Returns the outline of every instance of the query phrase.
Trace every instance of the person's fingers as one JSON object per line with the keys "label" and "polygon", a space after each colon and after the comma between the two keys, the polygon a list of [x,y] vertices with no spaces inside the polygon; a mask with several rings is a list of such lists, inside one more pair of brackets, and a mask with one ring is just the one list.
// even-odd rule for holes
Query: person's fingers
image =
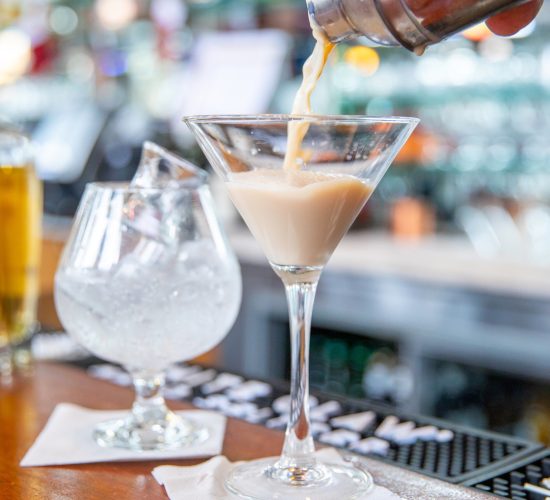
{"label": "person's fingers", "polygon": [[532,0],[524,4],[514,7],[489,18],[486,22],[486,24],[491,31],[496,34],[502,36],[509,36],[514,34],[531,22],[536,16],[542,5],[543,0]]}

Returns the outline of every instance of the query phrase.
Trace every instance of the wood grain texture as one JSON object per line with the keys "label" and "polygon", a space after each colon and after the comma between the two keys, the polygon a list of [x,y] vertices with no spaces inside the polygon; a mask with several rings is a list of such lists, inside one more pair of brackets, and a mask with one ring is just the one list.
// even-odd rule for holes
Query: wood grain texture
{"label": "wood grain texture", "polygon": [[[21,468],[18,464],[41,430],[57,403],[69,402],[96,409],[122,409],[130,407],[133,395],[131,390],[89,377],[83,370],[57,364],[37,363],[32,376],[17,376],[10,387],[0,387],[0,500],[67,499],[73,500],[146,499],[167,498],[162,487],[157,484],[150,472],[158,464],[190,465],[201,460],[164,460],[160,462],[125,462],[60,466]],[[283,433],[229,418],[227,426],[223,452],[231,461],[276,455],[280,452],[283,440]],[[172,409],[190,408],[188,403],[170,403]]]}
{"label": "wood grain texture", "polygon": [[[134,462],[124,462],[21,468],[19,462],[40,432],[56,405],[61,402],[69,402],[96,409],[124,409],[130,407],[133,397],[132,390],[91,378],[82,370],[59,364],[36,363],[33,374],[28,376],[19,375],[11,386],[0,386],[0,500],[143,500],[167,499],[163,488],[157,484],[151,474],[152,469],[159,464],[190,465],[202,460],[173,460]],[[398,493],[403,500],[477,500],[493,498],[474,490],[452,485],[371,459],[365,459],[365,464],[372,473],[376,482]],[[283,433],[229,418],[226,429],[223,452],[231,461],[279,455],[283,441]],[[172,409],[186,409],[192,406],[185,403],[170,403]]]}

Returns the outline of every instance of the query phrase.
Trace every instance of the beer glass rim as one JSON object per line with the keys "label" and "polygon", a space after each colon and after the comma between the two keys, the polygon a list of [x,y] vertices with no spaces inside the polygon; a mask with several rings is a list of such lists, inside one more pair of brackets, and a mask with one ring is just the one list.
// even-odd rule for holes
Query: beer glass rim
{"label": "beer glass rim", "polygon": [[11,122],[0,119],[0,135],[7,135],[16,137],[24,140],[29,142],[29,137],[27,133],[20,127]]}
{"label": "beer glass rim", "polygon": [[34,154],[31,141],[29,136],[12,124],[4,122],[0,120],[0,165],[8,165],[12,167],[27,167],[29,163],[33,160]]}

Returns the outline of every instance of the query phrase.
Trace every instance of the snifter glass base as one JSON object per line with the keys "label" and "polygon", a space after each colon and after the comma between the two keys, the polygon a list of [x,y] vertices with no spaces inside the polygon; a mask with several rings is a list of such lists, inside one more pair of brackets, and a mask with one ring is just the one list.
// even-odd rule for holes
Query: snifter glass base
{"label": "snifter glass base", "polygon": [[278,462],[273,459],[264,459],[254,461],[235,467],[226,480],[225,486],[228,491],[241,498],[252,500],[287,500],[333,500],[338,498],[353,499],[363,498],[372,488],[374,483],[371,475],[358,466],[332,463],[317,463],[306,470],[301,469],[297,472],[294,468],[285,468],[280,466]]}
{"label": "snifter glass base", "polygon": [[122,448],[142,451],[175,449],[204,441],[209,437],[207,429],[177,415],[172,412],[167,412],[164,418],[139,422],[132,413],[126,419],[117,419],[104,422],[97,425],[94,431],[93,436],[97,443],[104,447]]}

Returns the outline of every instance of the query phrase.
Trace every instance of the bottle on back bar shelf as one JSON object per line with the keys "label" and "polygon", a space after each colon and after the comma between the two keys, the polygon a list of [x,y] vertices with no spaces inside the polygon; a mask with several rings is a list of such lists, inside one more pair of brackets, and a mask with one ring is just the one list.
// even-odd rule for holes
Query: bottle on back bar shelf
{"label": "bottle on back bar shelf", "polygon": [[[497,25],[496,33],[506,35],[511,34],[527,24],[534,18],[542,2],[538,0],[527,2],[523,0],[308,0],[309,15],[331,42],[335,43],[360,36],[365,36],[378,45],[402,46],[420,55],[428,45],[435,44],[448,37],[508,9],[522,5],[519,15],[497,20]],[[507,24],[511,28],[508,33]]]}

